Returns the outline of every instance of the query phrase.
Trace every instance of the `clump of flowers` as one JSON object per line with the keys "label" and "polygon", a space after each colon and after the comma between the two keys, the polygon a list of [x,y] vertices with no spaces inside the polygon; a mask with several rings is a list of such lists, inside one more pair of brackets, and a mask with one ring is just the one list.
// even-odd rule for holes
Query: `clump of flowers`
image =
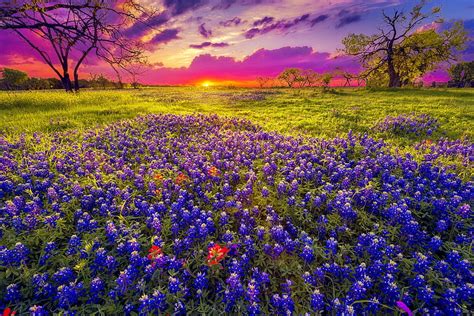
{"label": "clump of flowers", "polygon": [[[442,141],[414,146],[412,155],[401,154],[391,145],[364,135],[351,134],[333,139],[297,138],[266,132],[249,121],[208,116],[149,115],[115,123],[96,130],[21,138],[0,144],[0,311],[8,307],[19,315],[88,315],[104,313],[115,315],[169,315],[199,314],[205,311],[224,311],[230,314],[267,315],[303,315],[316,313],[333,315],[370,315],[395,313],[433,315],[460,315],[473,310],[474,270],[472,260],[474,183],[470,175],[473,142]],[[467,167],[451,168],[445,160],[461,156]]]}
{"label": "clump of flowers", "polygon": [[427,135],[429,136],[439,128],[439,123],[436,119],[427,114],[402,114],[397,116],[387,116],[381,121],[376,124],[373,129],[379,132],[387,132],[392,133],[398,135],[411,135],[422,136]]}

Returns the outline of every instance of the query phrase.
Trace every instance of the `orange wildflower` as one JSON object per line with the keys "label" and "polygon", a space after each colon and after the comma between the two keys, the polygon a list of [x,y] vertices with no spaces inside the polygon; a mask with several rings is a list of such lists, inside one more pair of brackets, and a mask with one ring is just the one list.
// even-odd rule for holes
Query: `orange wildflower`
{"label": "orange wildflower", "polygon": [[164,178],[160,173],[155,173],[153,178],[154,178],[155,181],[162,182]]}
{"label": "orange wildflower", "polygon": [[182,173],[179,173],[175,180],[175,183],[179,185],[180,185],[188,181],[189,179],[189,177]]}
{"label": "orange wildflower", "polygon": [[214,166],[212,166],[208,171],[208,173],[210,176],[217,177],[220,173],[220,171]]}

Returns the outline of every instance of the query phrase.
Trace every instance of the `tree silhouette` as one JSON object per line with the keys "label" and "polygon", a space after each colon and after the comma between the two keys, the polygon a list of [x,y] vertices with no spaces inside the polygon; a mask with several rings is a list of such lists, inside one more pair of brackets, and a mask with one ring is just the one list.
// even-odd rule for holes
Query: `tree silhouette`
{"label": "tree silhouette", "polygon": [[278,79],[288,85],[289,88],[292,88],[299,79],[300,81],[301,75],[301,70],[297,68],[288,68],[284,70],[283,70],[278,77]]}
{"label": "tree silhouette", "polygon": [[[146,25],[148,20],[156,13],[144,8],[138,0],[111,1],[107,0],[67,0],[56,2],[50,2],[42,0],[32,0],[21,4],[4,5],[0,7],[0,29],[13,31],[25,42],[40,55],[42,60],[53,70],[60,79],[66,91],[79,90],[78,70],[85,60],[93,51],[97,58],[104,60],[112,66],[122,68],[127,64],[144,60],[144,50],[138,41],[132,41],[123,34],[124,25],[128,25],[132,23],[142,23]],[[36,38],[41,39],[46,45],[38,44]],[[71,79],[71,70],[73,76],[74,86]]]}

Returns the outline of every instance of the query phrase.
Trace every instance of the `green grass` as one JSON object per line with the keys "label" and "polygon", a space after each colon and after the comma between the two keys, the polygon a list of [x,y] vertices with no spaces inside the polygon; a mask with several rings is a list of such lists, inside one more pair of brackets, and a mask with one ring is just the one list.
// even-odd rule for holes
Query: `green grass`
{"label": "green grass", "polygon": [[[339,89],[324,93],[318,89],[277,89],[269,90],[183,87],[163,87],[137,90],[82,91],[76,95],[57,91],[0,92],[0,133],[8,137],[16,136],[21,133],[45,132],[46,133],[71,129],[83,129],[142,114],[153,113],[164,113],[185,114],[200,113],[239,117],[249,119],[267,129],[287,134],[323,137],[331,137],[344,134],[351,130],[355,132],[369,132],[374,123],[388,115],[395,115],[403,113],[427,113],[438,119],[441,125],[440,130],[432,138],[445,136],[453,139],[464,137],[472,139],[474,131],[474,89],[425,89],[393,90]],[[385,140],[401,145],[410,144],[418,140],[388,135],[384,135]]]}

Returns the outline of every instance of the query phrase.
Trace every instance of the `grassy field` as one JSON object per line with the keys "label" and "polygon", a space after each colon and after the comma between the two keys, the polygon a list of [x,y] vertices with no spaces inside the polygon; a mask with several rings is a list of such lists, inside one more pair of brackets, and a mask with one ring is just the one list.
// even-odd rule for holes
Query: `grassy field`
{"label": "grassy field", "polygon": [[[0,93],[0,312],[7,306],[21,315],[45,310],[54,315],[65,315],[68,310],[78,315],[167,314],[216,315],[227,314],[300,315],[306,314],[351,315],[373,314],[407,315],[399,310],[400,302],[417,314],[461,315],[472,311],[473,182],[474,90],[393,90],[339,89],[327,92],[320,90],[183,88],[91,91],[69,94],[59,91]],[[115,121],[150,113],[194,114],[199,113],[245,118],[263,127],[267,131],[245,121],[212,116],[151,115],[121,123]],[[329,138],[346,134],[342,139],[320,139],[287,137],[265,131]],[[384,122],[378,131],[373,127],[387,117],[415,113]],[[346,135],[350,130],[377,138]],[[430,141],[445,137],[464,141]]]}
{"label": "grassy field", "polygon": [[[281,89],[265,90],[212,88],[172,87],[135,90],[83,91],[75,95],[59,91],[0,92],[0,133],[8,137],[15,136],[21,133],[52,132],[70,129],[83,129],[146,113],[172,113],[176,114],[215,113],[220,115],[247,118],[267,129],[287,134],[323,137],[331,137],[346,133],[350,130],[357,132],[369,132],[374,123],[388,115],[395,115],[403,113],[426,113],[436,118],[441,125],[439,131],[434,134],[433,138],[445,136],[453,139],[465,137],[472,139],[474,132],[474,90],[447,89],[439,90],[430,89],[394,90],[339,89],[324,93],[320,90],[310,89],[295,90]],[[418,140],[382,134],[383,138],[400,145],[409,144]]]}

